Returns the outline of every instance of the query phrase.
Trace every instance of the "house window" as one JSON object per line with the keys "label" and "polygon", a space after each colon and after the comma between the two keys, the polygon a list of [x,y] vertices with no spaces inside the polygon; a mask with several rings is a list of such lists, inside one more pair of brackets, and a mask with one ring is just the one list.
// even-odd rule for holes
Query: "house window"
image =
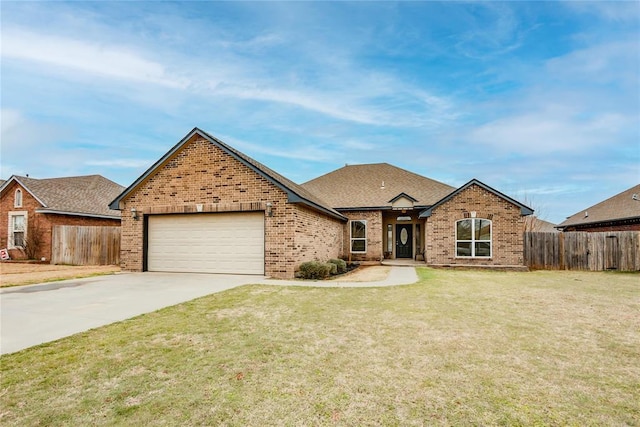
{"label": "house window", "polygon": [[391,254],[393,251],[393,225],[388,223],[387,228],[387,252]]}
{"label": "house window", "polygon": [[351,253],[366,253],[366,220],[352,220],[350,223],[350,235]]}
{"label": "house window", "polygon": [[487,258],[491,257],[492,251],[492,244],[491,240],[492,234],[492,223],[490,220],[478,218],[472,218],[456,221],[456,257],[478,257]]}
{"label": "house window", "polygon": [[18,188],[15,192],[14,197],[14,207],[22,207],[22,191],[19,189]]}
{"label": "house window", "polygon": [[22,213],[9,213],[9,247],[24,247],[25,243],[26,235],[26,212]]}

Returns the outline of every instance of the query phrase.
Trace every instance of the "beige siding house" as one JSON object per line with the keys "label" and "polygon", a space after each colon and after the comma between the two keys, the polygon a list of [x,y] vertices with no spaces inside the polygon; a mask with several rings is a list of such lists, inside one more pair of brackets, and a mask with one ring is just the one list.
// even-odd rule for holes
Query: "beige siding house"
{"label": "beige siding house", "polygon": [[298,185],[196,127],[114,200],[109,208],[122,210],[122,268],[133,271],[169,271],[260,274],[278,278],[292,278],[301,262],[339,258],[363,262],[378,263],[386,258],[418,259],[428,264],[523,266],[522,242],[523,216],[531,214],[531,209],[474,179],[458,189],[385,163],[347,166],[303,184]]}

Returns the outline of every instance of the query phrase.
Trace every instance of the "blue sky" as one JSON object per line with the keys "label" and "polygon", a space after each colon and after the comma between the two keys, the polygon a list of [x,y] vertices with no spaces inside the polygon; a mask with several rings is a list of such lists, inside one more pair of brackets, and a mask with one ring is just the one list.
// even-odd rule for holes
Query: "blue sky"
{"label": "blue sky", "polygon": [[22,2],[1,1],[1,176],[5,179],[14,174],[39,178],[99,173],[126,187],[196,125],[300,184],[347,164],[387,162],[457,187],[474,178],[533,206],[543,219],[556,222],[640,182],[640,2]]}

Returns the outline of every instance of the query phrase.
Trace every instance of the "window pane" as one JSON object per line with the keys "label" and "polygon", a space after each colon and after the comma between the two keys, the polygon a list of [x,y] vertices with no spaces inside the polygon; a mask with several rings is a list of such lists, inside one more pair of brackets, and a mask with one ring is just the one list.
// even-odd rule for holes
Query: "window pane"
{"label": "window pane", "polygon": [[387,229],[387,250],[388,252],[392,252],[393,250],[393,236],[392,225],[390,224],[388,224]]}
{"label": "window pane", "polygon": [[456,249],[456,256],[471,256],[471,243],[469,242],[457,242]]}
{"label": "window pane", "polygon": [[366,226],[364,222],[362,221],[352,221],[351,224],[351,237],[354,238],[365,238],[366,236]]}
{"label": "window pane", "polygon": [[25,217],[22,215],[17,215],[12,217],[13,221],[13,230],[16,231],[24,231],[25,227],[24,228],[25,221]]}
{"label": "window pane", "polygon": [[487,220],[481,219],[475,219],[475,240],[487,240],[485,241],[491,240],[491,222]]}
{"label": "window pane", "polygon": [[357,240],[352,240],[351,245],[351,251],[354,252],[365,252],[365,240],[363,239],[355,239]]}
{"label": "window pane", "polygon": [[490,243],[486,242],[479,242],[475,243],[475,256],[484,257],[490,257],[491,254]]}
{"label": "window pane", "polygon": [[471,240],[472,235],[471,232],[471,221],[472,220],[468,219],[466,220],[462,220],[457,222],[457,240]]}
{"label": "window pane", "polygon": [[14,246],[24,247],[24,232],[15,232],[14,234],[14,238],[13,242]]}

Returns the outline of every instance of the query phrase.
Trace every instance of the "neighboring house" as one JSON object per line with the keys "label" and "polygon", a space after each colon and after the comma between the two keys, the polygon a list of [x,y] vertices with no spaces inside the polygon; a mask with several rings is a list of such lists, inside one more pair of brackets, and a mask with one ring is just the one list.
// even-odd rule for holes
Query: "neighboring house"
{"label": "neighboring house", "polygon": [[586,231],[590,232],[603,231],[640,231],[640,184],[639,184],[595,205],[589,207],[569,217],[556,227],[562,231]]}
{"label": "neighboring house", "polygon": [[556,224],[540,219],[534,215],[530,215],[525,218],[524,231],[527,232],[559,232],[556,227]]}
{"label": "neighboring house", "polygon": [[169,271],[262,274],[278,278],[292,278],[301,262],[341,257],[364,262],[379,262],[384,258],[417,258],[431,265],[468,265],[523,266],[523,216],[533,214],[531,209],[476,180],[455,188],[387,164],[347,166],[301,185],[295,183],[196,127],[110,203],[110,208],[122,210],[122,233],[121,262],[123,269],[131,271]]}
{"label": "neighboring house", "polygon": [[99,175],[38,179],[13,175],[0,185],[0,218],[2,222],[0,226],[0,248],[8,248],[12,259],[32,258],[50,260],[52,255],[52,230],[55,225],[110,226],[120,226],[120,211],[108,209],[108,203],[122,191],[123,187]]}

